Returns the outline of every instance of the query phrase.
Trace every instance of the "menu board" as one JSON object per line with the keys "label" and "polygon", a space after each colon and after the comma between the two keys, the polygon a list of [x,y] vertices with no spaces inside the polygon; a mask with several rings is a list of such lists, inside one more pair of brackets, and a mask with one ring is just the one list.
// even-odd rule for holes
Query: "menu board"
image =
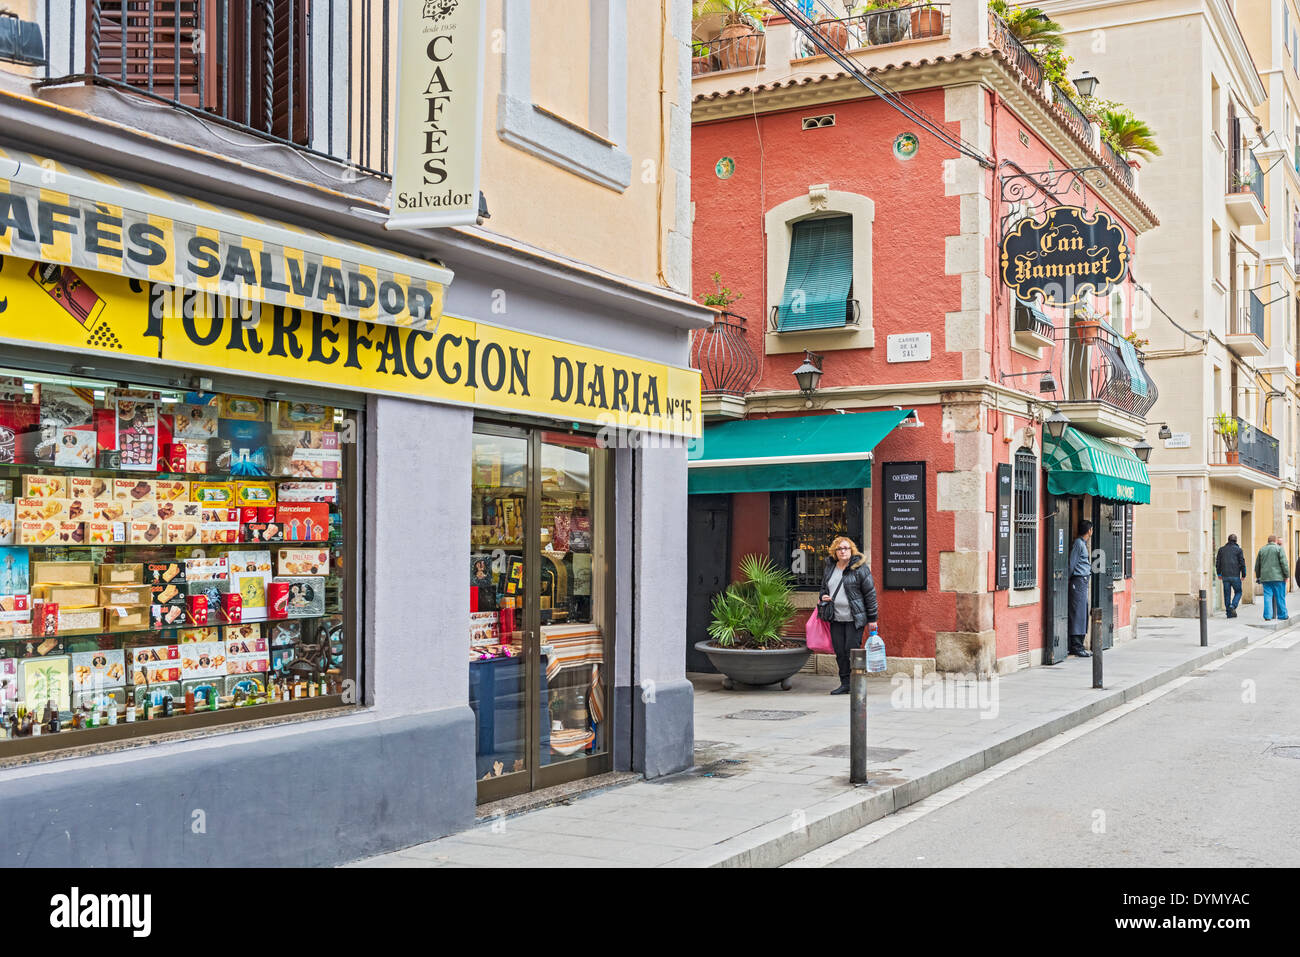
{"label": "menu board", "polygon": [[926,466],[924,462],[882,462],[883,549],[884,589],[923,589],[927,588],[926,495]]}
{"label": "menu board", "polygon": [[1010,585],[1010,560],[1012,491],[1012,465],[1007,463],[997,465],[997,493],[995,590],[1007,590]]}

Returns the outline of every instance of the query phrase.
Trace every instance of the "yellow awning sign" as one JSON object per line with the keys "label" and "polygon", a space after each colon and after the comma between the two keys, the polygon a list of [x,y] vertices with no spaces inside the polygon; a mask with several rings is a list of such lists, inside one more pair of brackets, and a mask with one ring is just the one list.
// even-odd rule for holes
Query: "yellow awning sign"
{"label": "yellow awning sign", "polygon": [[229,211],[13,150],[0,148],[0,252],[61,265],[108,272],[147,282],[159,282],[216,296],[284,306],[415,329],[435,329],[441,314],[445,286],[452,281],[453,272],[422,260],[345,241],[302,228]]}
{"label": "yellow awning sign", "polygon": [[702,432],[699,371],[525,333],[460,317],[444,316],[436,330],[400,327],[278,306],[206,298],[164,285],[139,284],[119,276],[0,255],[0,343],[50,346],[67,353],[123,356],[179,368],[235,372],[279,383],[294,382],[368,393],[374,392],[621,429],[696,438]]}

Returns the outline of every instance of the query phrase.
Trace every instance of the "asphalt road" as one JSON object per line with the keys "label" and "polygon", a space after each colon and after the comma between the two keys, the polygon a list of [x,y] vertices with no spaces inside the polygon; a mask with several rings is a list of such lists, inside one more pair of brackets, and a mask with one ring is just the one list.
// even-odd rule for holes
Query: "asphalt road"
{"label": "asphalt road", "polygon": [[[1300,644],[1294,635],[1256,647],[1153,701],[828,864],[840,867],[1057,866],[1143,867],[1148,866],[1300,866]],[[1290,746],[1290,758],[1275,749]]]}

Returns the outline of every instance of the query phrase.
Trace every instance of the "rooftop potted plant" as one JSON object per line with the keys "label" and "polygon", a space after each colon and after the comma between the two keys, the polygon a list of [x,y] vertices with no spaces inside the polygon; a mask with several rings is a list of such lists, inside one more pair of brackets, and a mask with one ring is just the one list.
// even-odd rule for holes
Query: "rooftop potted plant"
{"label": "rooftop potted plant", "polygon": [[913,4],[910,10],[910,17],[911,37],[915,39],[939,36],[943,34],[944,15],[941,9],[935,8],[931,0],[923,0],[923,2]]}
{"label": "rooftop potted plant", "polygon": [[1119,155],[1131,164],[1135,160],[1148,160],[1162,152],[1155,140],[1155,136],[1148,124],[1137,118],[1128,108],[1116,106],[1104,110],[1098,120],[1103,138],[1107,140]]}
{"label": "rooftop potted plant", "polygon": [[708,42],[697,40],[692,42],[692,75],[695,76],[712,72],[714,68],[713,59]]}
{"label": "rooftop potted plant", "polygon": [[1237,419],[1220,411],[1214,418],[1214,430],[1221,438],[1225,447],[1226,463],[1232,465],[1238,464],[1239,460],[1238,442],[1239,438],[1239,429]]}
{"label": "rooftop potted plant", "polygon": [[898,9],[907,5],[908,0],[870,0],[854,12],[864,17],[867,40],[870,45],[881,45],[893,43],[906,39],[909,26],[909,19],[905,10]]}
{"label": "rooftop potted plant", "polygon": [[991,0],[989,7],[1006,25],[1010,33],[1026,46],[1063,47],[1065,43],[1063,28],[1060,24],[1052,20],[1040,9],[1036,7],[1024,8],[1008,4],[1006,0]]}
{"label": "rooftop potted plant", "polygon": [[795,615],[791,574],[766,557],[750,554],[740,561],[742,580],[732,583],[713,599],[712,619],[708,627],[710,639],[694,644],[725,677],[723,687],[730,690],[737,683],[758,686],[780,683],[783,690],[790,690],[792,676],[804,666],[810,653],[804,641],[786,638],[783,631]]}
{"label": "rooftop potted plant", "polygon": [[711,277],[715,287],[715,292],[704,294],[701,298],[702,304],[715,310],[716,314],[715,319],[728,310],[731,305],[743,298],[743,293],[735,293],[729,288],[722,285],[720,279],[720,273],[715,271]]}
{"label": "rooftop potted plant", "polygon": [[761,0],[702,0],[694,8],[694,19],[719,14],[723,16],[723,25],[713,54],[720,70],[726,70],[757,65],[761,61],[763,50],[763,21],[766,11]]}
{"label": "rooftop potted plant", "polygon": [[[842,19],[837,18],[829,13],[822,13],[816,20],[815,31],[831,46],[837,50],[842,51],[847,48],[849,39],[849,31],[848,24]],[[822,51],[815,48],[813,56]]]}

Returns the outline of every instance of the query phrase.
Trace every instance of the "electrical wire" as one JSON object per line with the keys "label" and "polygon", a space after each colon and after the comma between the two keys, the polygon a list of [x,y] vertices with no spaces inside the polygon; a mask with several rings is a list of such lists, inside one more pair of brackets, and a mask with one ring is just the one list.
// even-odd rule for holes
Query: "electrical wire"
{"label": "electrical wire", "polygon": [[993,168],[993,161],[978,148],[953,135],[922,111],[883,83],[874,79],[855,62],[818,33],[812,20],[788,0],[768,0],[771,6],[780,13],[818,49],[879,98],[960,154],[976,160],[985,168]]}

